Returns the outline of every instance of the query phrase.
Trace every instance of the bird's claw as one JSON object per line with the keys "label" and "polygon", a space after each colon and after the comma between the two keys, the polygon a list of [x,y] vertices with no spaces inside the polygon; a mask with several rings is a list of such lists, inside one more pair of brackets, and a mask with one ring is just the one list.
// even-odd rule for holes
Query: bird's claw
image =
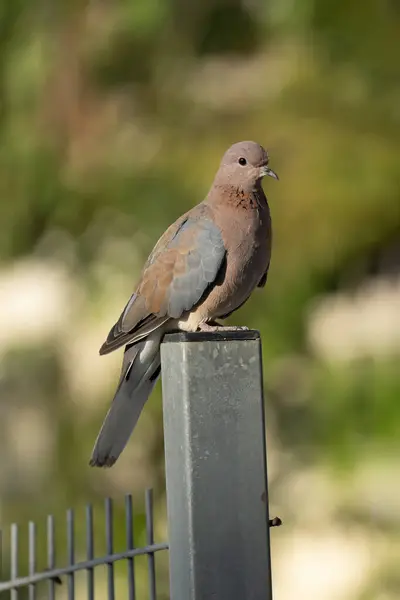
{"label": "bird's claw", "polygon": [[215,325],[211,325],[207,323],[204,323],[199,326],[200,331],[212,333],[213,332],[228,332],[247,331],[250,329],[249,328],[245,326],[227,326]]}

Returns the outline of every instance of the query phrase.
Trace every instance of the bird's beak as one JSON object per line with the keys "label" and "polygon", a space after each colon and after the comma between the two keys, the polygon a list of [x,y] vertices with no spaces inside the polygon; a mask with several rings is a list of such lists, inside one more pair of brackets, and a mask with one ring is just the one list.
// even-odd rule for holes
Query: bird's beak
{"label": "bird's beak", "polygon": [[261,177],[268,176],[275,178],[277,180],[279,180],[279,178],[277,174],[270,168],[266,165],[264,165],[260,167],[260,175]]}

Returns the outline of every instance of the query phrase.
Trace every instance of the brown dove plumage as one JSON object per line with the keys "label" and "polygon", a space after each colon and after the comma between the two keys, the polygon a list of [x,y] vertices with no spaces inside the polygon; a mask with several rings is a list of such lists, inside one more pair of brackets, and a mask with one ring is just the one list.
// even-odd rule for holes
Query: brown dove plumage
{"label": "brown dove plumage", "polygon": [[271,249],[271,221],[269,207],[261,185],[262,178],[267,175],[277,178],[276,174],[269,168],[267,152],[255,142],[242,142],[233,145],[224,155],[212,186],[204,201],[186,213],[170,226],[155,246],[144,267],[139,284],[100,350],[101,355],[126,345],[119,384],[112,404],[96,441],[90,462],[91,466],[112,466],[124,448],[136,424],[142,409],[160,374],[160,343],[166,331],[175,329],[187,331],[215,330],[214,319],[225,318],[246,302],[254,289],[265,285],[270,261]]}

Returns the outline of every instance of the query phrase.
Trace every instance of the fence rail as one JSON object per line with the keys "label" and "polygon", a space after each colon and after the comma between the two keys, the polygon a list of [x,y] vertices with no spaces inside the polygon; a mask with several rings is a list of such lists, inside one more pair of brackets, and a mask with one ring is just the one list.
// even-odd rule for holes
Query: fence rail
{"label": "fence rail", "polygon": [[[27,587],[29,600],[36,600],[36,585],[43,581],[48,581],[48,599],[54,600],[56,593],[56,585],[61,583],[61,576],[67,576],[68,600],[74,600],[75,594],[74,574],[80,571],[87,571],[87,600],[94,600],[95,583],[94,578],[94,568],[103,565],[107,565],[107,576],[108,600],[115,600],[114,563],[123,560],[127,560],[128,600],[136,600],[134,564],[134,557],[148,555],[149,600],[156,600],[155,553],[168,549],[168,543],[154,543],[153,490],[147,490],[145,496],[146,537],[147,545],[141,548],[135,547],[134,542],[132,496],[126,494],[125,499],[126,550],[114,553],[113,502],[111,498],[106,498],[104,507],[106,540],[106,554],[97,558],[94,554],[93,506],[87,504],[85,513],[86,545],[86,560],[75,562],[75,510],[68,510],[66,515],[67,551],[68,566],[56,567],[55,550],[55,524],[53,515],[47,516],[47,569],[37,572],[37,535],[36,524],[31,521],[28,525],[28,576],[20,576],[18,572],[19,552],[19,527],[15,524],[11,524],[10,537],[10,580],[0,582],[0,593],[10,591],[12,600],[18,600],[18,590]],[[2,552],[5,532],[0,531],[0,558],[4,556]]]}

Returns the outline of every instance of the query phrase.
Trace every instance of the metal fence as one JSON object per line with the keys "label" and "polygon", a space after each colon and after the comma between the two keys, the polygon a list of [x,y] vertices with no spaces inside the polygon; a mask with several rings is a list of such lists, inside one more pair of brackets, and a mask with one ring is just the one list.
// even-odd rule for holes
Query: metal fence
{"label": "metal fence", "polygon": [[94,531],[92,506],[86,506],[86,561],[75,562],[74,511],[67,511],[67,566],[58,569],[55,562],[55,525],[51,515],[47,522],[47,570],[37,573],[36,556],[36,525],[30,522],[28,544],[29,574],[21,577],[18,571],[19,555],[19,531],[15,524],[11,529],[10,580],[0,583],[0,593],[10,591],[12,600],[18,600],[20,588],[28,588],[29,600],[36,600],[37,584],[48,581],[48,600],[55,600],[57,582],[65,575],[68,600],[75,600],[75,573],[86,570],[88,600],[95,599],[94,569],[100,565],[107,565],[107,599],[115,600],[114,563],[127,561],[128,600],[136,600],[134,558],[144,554],[148,556],[149,599],[156,600],[155,553],[168,548],[170,592],[172,600],[272,600],[272,590],[270,562],[270,527],[281,524],[279,519],[269,520],[261,349],[260,335],[256,330],[210,334],[200,333],[167,334],[161,349],[169,544],[154,542],[152,491],[147,491],[145,500],[147,547],[134,548],[132,499],[128,495],[125,500],[126,536],[126,551],[114,553],[113,506],[110,497],[105,500],[106,555],[94,557]]}
{"label": "metal fence", "polygon": [[[94,542],[93,505],[87,505],[85,512],[86,560],[75,563],[75,515],[73,509],[66,512],[66,529],[68,566],[56,567],[55,521],[52,515],[47,516],[47,569],[37,572],[37,528],[35,522],[30,522],[28,526],[28,575],[20,575],[18,571],[19,557],[19,526],[12,523],[10,531],[10,580],[0,582],[0,593],[3,597],[5,592],[10,592],[11,600],[18,600],[20,591],[28,589],[28,600],[37,600],[37,587],[40,582],[48,581],[47,599],[55,600],[57,587],[63,582],[61,578],[66,579],[68,600],[75,600],[75,573],[85,570],[87,581],[87,600],[95,600],[95,584],[94,569],[101,565],[107,565],[107,600],[115,600],[114,563],[125,560],[127,564],[128,600],[136,600],[134,558],[146,554],[148,561],[149,600],[157,600],[156,587],[155,553],[168,549],[168,543],[154,543],[153,496],[152,490],[148,490],[145,495],[146,536],[147,546],[140,548],[135,547],[134,536],[132,498],[130,494],[125,497],[126,549],[119,553],[114,552],[113,507],[113,500],[106,497],[104,507],[106,555],[95,557]],[[4,531],[0,531],[0,568],[4,560],[3,552]]]}

